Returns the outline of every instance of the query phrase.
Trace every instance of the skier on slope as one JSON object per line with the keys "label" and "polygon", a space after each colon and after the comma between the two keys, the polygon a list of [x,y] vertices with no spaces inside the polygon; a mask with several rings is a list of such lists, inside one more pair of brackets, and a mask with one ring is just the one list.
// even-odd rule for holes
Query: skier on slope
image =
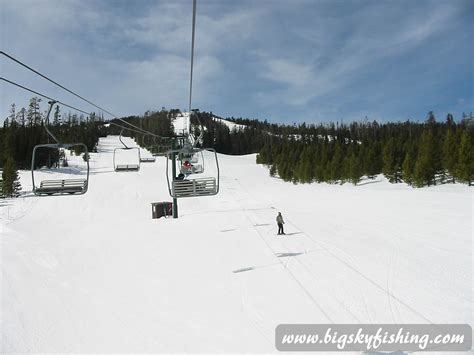
{"label": "skier on slope", "polygon": [[283,218],[281,214],[281,212],[279,212],[276,218],[276,220],[278,227],[278,235],[282,235],[281,234],[285,235],[283,227],[284,222]]}

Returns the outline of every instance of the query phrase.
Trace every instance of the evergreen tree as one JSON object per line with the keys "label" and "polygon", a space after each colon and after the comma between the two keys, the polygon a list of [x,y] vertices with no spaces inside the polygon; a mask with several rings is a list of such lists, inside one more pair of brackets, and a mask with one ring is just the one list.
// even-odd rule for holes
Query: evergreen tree
{"label": "evergreen tree", "polygon": [[335,183],[343,178],[343,158],[344,160],[342,144],[340,143],[336,143],[335,151],[330,164],[330,181],[334,183]]}
{"label": "evergreen tree", "polygon": [[311,156],[310,149],[310,145],[304,147],[300,156],[299,159],[295,174],[298,180],[304,183],[308,183],[312,182],[313,178],[313,160]]}
{"label": "evergreen tree", "polygon": [[445,134],[443,142],[442,153],[442,165],[443,171],[448,173],[452,177],[451,181],[454,183],[456,174],[455,170],[457,165],[458,159],[458,140],[456,139],[456,135],[453,129],[448,127]]}
{"label": "evergreen tree", "polygon": [[457,179],[463,182],[468,183],[470,187],[474,178],[474,156],[473,141],[471,133],[467,129],[462,132],[459,150],[456,172]]}
{"label": "evergreen tree", "polygon": [[415,165],[416,161],[416,152],[415,145],[411,143],[408,148],[402,166],[402,178],[406,183],[410,185],[413,184],[414,174]]}
{"label": "evergreen tree", "polygon": [[413,181],[417,187],[434,184],[435,178],[435,166],[434,147],[435,143],[433,135],[431,130],[425,130],[422,134],[417,158],[414,169]]}
{"label": "evergreen tree", "polygon": [[382,157],[383,161],[383,170],[384,175],[388,178],[390,182],[395,183],[400,182],[400,172],[401,166],[396,145],[395,139],[393,137],[388,140],[384,146],[383,151]]}
{"label": "evergreen tree", "polygon": [[272,178],[273,177],[276,175],[277,171],[276,167],[275,165],[271,165],[270,167],[269,174]]}
{"label": "evergreen tree", "polygon": [[379,151],[380,150],[380,146],[376,141],[368,146],[367,150],[365,150],[364,163],[365,172],[369,178],[374,179],[377,174],[381,172],[381,155]]}
{"label": "evergreen tree", "polygon": [[349,181],[353,183],[355,186],[359,182],[363,174],[362,172],[362,168],[360,163],[360,159],[357,155],[355,151],[353,150],[350,155],[348,159],[347,168],[348,170],[346,175]]}
{"label": "evergreen tree", "polygon": [[8,197],[19,197],[21,189],[21,184],[20,184],[18,171],[16,169],[14,160],[10,157],[7,157],[3,168],[2,177],[2,190],[3,196]]}

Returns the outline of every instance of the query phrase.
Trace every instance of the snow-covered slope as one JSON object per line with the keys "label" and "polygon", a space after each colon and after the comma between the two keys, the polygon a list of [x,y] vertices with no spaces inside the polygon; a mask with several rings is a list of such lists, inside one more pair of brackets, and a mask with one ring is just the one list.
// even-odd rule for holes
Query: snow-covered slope
{"label": "snow-covered slope", "polygon": [[214,120],[223,124],[228,127],[231,131],[234,130],[241,130],[245,129],[246,126],[244,125],[234,123],[234,122],[223,119],[222,118],[214,117]]}
{"label": "snow-covered slope", "polygon": [[[88,194],[81,196],[35,197],[30,194],[18,199],[0,201],[2,292],[1,352],[157,352],[161,351],[252,352],[274,352],[274,328],[281,323],[472,323],[472,188],[462,185],[415,189],[400,184],[391,185],[382,178],[353,185],[333,186],[324,184],[294,185],[268,176],[268,169],[255,164],[255,155],[237,157],[220,155],[221,191],[218,196],[179,200],[179,219],[151,219],[151,202],[169,201],[165,177],[165,158],[142,166],[140,172],[114,173],[112,166],[112,148],[120,146],[118,137],[109,137],[100,141],[99,153],[91,154],[91,179]],[[286,236],[276,236],[275,216],[279,210],[284,215]],[[22,172],[22,186],[27,190],[31,185],[29,172]]]}
{"label": "snow-covered slope", "polygon": [[187,134],[189,130],[189,114],[188,112],[184,112],[177,115],[177,116],[172,122],[176,134]]}

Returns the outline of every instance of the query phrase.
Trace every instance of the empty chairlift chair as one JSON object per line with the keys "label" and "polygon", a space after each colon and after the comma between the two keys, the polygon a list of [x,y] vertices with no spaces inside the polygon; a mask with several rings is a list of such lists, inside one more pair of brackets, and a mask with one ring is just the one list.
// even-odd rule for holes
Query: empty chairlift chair
{"label": "empty chairlift chair", "polygon": [[[119,138],[120,141],[124,147],[122,148],[116,148],[114,149],[113,160],[114,170],[117,172],[128,172],[139,171],[140,169],[141,158],[140,155],[140,148],[138,147],[128,147],[122,140],[122,133],[121,131]],[[138,163],[116,163],[117,150],[118,151],[131,151],[136,149],[138,157],[137,162]]]}
{"label": "empty chairlift chair", "polygon": [[[50,195],[73,194],[84,194],[87,192],[89,184],[89,155],[86,144],[80,143],[60,143],[56,137],[49,131],[49,116],[56,101],[49,101],[50,106],[46,117],[44,126],[48,134],[56,143],[52,144],[43,144],[37,145],[33,148],[31,169],[33,194],[38,195]],[[58,152],[58,159],[57,163],[59,164],[59,158],[61,155],[61,150],[81,147],[85,157],[84,161],[87,167],[86,178],[66,178],[41,180],[38,186],[36,183],[35,178],[35,171],[38,161],[37,157],[39,152],[46,150],[49,150],[48,155],[53,151]],[[57,173],[65,173],[58,169]],[[49,166],[47,171],[51,171]]]}
{"label": "empty chairlift chair", "polygon": [[[209,148],[201,149],[195,148],[187,149],[170,150],[167,154],[167,161],[166,170],[168,189],[171,197],[176,198],[211,196],[218,194],[219,190],[219,183],[220,173],[216,150]],[[210,173],[208,168],[205,177],[194,177],[194,174],[185,175],[182,171],[180,177],[174,177],[169,175],[169,165],[179,163],[181,166],[180,154],[182,154],[181,158],[186,155],[202,154],[203,150],[212,153],[215,164],[215,172]]]}
{"label": "empty chairlift chair", "polygon": [[[156,158],[154,156],[148,157],[143,156],[140,152],[140,163],[152,163],[156,161]],[[144,141],[144,136],[142,136],[142,147],[145,146]],[[145,150],[144,148],[143,150]]]}

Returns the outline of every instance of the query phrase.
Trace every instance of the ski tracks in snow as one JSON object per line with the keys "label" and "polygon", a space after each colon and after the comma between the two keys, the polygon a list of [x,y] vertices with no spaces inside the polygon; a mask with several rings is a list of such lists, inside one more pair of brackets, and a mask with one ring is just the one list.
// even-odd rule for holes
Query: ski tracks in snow
{"label": "ski tracks in snow", "polygon": [[[399,260],[400,249],[398,241],[395,249],[391,256],[386,279],[386,287],[382,286],[353,265],[356,261],[351,254],[336,245],[325,240],[316,239],[301,229],[285,215],[286,225],[296,231],[281,237],[276,237],[276,225],[267,223],[274,220],[275,207],[265,208],[241,209],[258,235],[279,261],[283,258],[288,258],[287,263],[281,262],[281,264],[304,292],[331,323],[335,323],[326,309],[334,310],[341,309],[345,310],[350,317],[360,323],[364,321],[372,322],[374,320],[370,313],[365,292],[373,292],[377,290],[386,296],[389,313],[393,322],[402,321],[398,307],[401,306],[425,322],[432,323],[429,319],[402,300],[393,293],[393,280]],[[358,288],[360,296],[360,302],[365,315],[362,320],[360,312],[356,313],[339,299],[337,290],[333,290],[332,295],[325,295],[324,303],[316,298],[310,290],[324,285],[316,283],[323,276],[306,263],[312,259],[308,256],[315,251],[320,251],[335,262],[356,275],[358,282],[362,281],[366,286]],[[238,179],[233,179],[238,186],[234,185],[230,193],[235,196],[235,190],[239,189],[247,195],[246,201],[258,205],[258,203]],[[303,238],[312,244],[313,248],[303,241]],[[344,275],[352,280],[354,276]],[[349,300],[353,302],[354,296],[352,295]],[[307,282],[309,275],[311,282]],[[330,290],[323,290],[327,293]]]}

